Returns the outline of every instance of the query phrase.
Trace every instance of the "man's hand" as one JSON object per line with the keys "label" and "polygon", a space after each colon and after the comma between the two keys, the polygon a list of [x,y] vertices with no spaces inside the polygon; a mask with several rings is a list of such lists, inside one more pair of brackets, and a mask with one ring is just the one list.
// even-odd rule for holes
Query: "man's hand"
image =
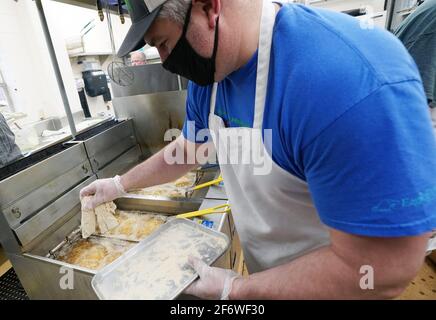
{"label": "man's hand", "polygon": [[190,257],[188,262],[199,275],[200,279],[199,279],[186,289],[184,293],[204,299],[219,300],[227,300],[231,291],[234,280],[241,276],[231,270],[222,269],[220,268],[210,267],[200,259]]}
{"label": "man's hand", "polygon": [[112,201],[126,195],[128,190],[141,188],[145,188],[173,181],[182,176],[191,170],[197,168],[200,164],[168,164],[165,159],[166,150],[172,150],[175,148],[183,148],[186,158],[188,153],[188,146],[196,150],[201,146],[184,139],[182,135],[165,148],[142,163],[141,163],[122,176],[122,185],[119,176],[109,179],[98,180],[81,190],[80,197],[91,196],[92,198],[86,202],[83,209],[87,210],[91,210],[103,203]]}
{"label": "man's hand", "polygon": [[113,177],[115,178],[97,180],[81,190],[80,195],[81,198],[89,196],[91,198],[87,201],[86,201],[81,205],[84,205],[83,209],[87,210],[91,210],[104,203],[109,202],[126,195],[127,194],[122,185],[120,181],[120,176]]}

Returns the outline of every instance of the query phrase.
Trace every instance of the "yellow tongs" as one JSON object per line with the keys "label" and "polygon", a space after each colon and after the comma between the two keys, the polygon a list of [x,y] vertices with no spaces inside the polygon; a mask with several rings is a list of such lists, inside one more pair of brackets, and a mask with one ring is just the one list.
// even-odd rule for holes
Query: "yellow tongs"
{"label": "yellow tongs", "polygon": [[188,194],[194,191],[208,187],[214,185],[218,185],[221,181],[222,183],[223,179],[221,175],[218,178],[202,184],[192,187],[186,188],[185,193]]}
{"label": "yellow tongs", "polygon": [[182,214],[177,215],[176,217],[179,218],[191,218],[199,216],[201,216],[214,213],[227,213],[231,211],[230,205],[228,204],[222,204],[224,205],[220,205],[206,209],[201,210]]}

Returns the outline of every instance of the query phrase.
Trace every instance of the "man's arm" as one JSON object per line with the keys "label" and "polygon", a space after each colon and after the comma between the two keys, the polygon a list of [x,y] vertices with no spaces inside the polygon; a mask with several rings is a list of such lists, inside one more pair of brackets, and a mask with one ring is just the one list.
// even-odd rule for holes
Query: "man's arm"
{"label": "man's arm", "polygon": [[[331,245],[320,249],[301,257],[290,263],[262,272],[251,275],[247,278],[239,278],[234,281],[230,299],[390,299],[399,296],[409,283],[416,275],[424,260],[426,248],[430,233],[415,237],[387,238],[375,238],[355,236],[331,229]],[[360,274],[362,266],[368,266],[372,268],[374,276],[374,290],[363,290],[360,285],[365,279],[367,269],[363,268]]]}
{"label": "man's arm", "polygon": [[189,149],[195,151],[200,145],[193,143],[186,139],[181,135],[177,139],[153,156],[132,169],[121,177],[121,183],[126,191],[139,188],[144,188],[169,182],[173,181],[182,176],[192,169],[197,168],[199,165],[195,158],[195,163],[188,164],[186,160],[181,164],[169,164],[165,158],[167,154],[177,150],[183,150],[182,153],[185,159]]}
{"label": "man's arm", "polygon": [[137,166],[121,177],[117,177],[106,179],[100,179],[92,183],[80,191],[80,198],[89,197],[87,201],[82,204],[83,208],[89,210],[93,209],[103,203],[111,201],[126,195],[127,191],[137,188],[142,188],[156,185],[172,181],[178,178],[190,170],[199,166],[196,157],[190,162],[181,162],[184,164],[172,164],[166,161],[166,155],[177,149],[183,158],[187,158],[188,151],[195,154],[197,149],[202,145],[190,142],[182,136],[181,136],[174,141],[162,150],[141,164]]}

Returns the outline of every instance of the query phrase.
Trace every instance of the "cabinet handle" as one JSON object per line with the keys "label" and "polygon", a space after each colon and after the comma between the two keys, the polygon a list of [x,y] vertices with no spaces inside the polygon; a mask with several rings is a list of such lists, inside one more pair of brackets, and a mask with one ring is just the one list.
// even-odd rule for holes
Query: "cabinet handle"
{"label": "cabinet handle", "polygon": [[19,218],[21,217],[21,212],[19,208],[15,207],[11,209],[11,211],[14,217],[18,219]]}

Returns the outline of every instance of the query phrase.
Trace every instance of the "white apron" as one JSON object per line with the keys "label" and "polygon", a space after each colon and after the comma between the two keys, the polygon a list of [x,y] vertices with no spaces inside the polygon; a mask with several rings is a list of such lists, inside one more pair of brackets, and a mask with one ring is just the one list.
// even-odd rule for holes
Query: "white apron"
{"label": "white apron", "polygon": [[[266,175],[254,175],[255,163],[223,164],[220,160],[220,166],[229,199],[236,228],[239,235],[247,267],[250,273],[262,271],[285,263],[329,243],[329,238],[327,230],[321,223],[313,203],[306,183],[288,172],[273,162],[268,152],[264,152],[272,167],[270,173]],[[228,149],[224,151],[217,147],[223,136],[232,137],[252,133],[255,129],[259,132],[262,128],[267,90],[272,36],[275,20],[275,7],[270,1],[264,0],[259,43],[255,107],[255,112],[253,128],[226,128],[222,119],[215,114],[216,97],[218,84],[214,84],[212,93],[209,120],[209,126],[219,159],[225,151],[225,157],[236,154],[250,157],[251,149],[246,147],[239,139],[236,143],[233,139]],[[265,151],[262,135],[257,134],[252,142],[255,148],[260,148]]]}

